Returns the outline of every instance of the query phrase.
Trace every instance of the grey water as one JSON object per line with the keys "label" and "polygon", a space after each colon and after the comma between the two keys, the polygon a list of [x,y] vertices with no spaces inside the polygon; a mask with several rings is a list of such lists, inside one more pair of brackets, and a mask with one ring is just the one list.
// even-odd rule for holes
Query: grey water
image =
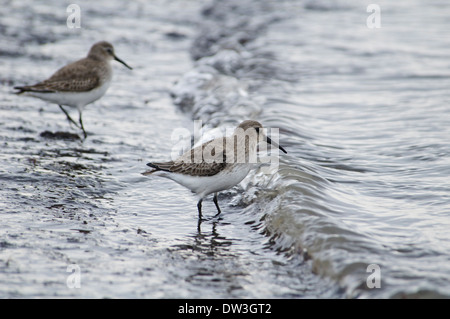
{"label": "grey water", "polygon": [[[370,1],[251,0],[247,1],[166,0],[146,1],[78,1],[81,28],[69,28],[67,7],[74,1],[25,1],[0,2],[0,298],[448,298],[450,294],[450,65],[450,8],[444,0],[380,1],[380,28],[368,27]],[[279,142],[289,153],[279,155],[279,166],[268,174],[258,165],[240,185],[219,194],[222,213],[218,218],[211,197],[203,202],[205,220],[199,223],[195,198],[187,189],[167,179],[141,176],[149,161],[171,159],[177,129],[189,130],[194,136],[200,122],[202,132],[222,132],[245,119],[256,119],[269,128],[279,128]],[[130,70],[115,62],[113,82],[103,98],[87,107],[83,113],[88,139],[60,138],[42,132],[82,133],[67,121],[57,106],[35,99],[13,95],[13,86],[39,82],[65,64],[85,56],[91,45],[103,39],[114,44],[117,55],[134,69]]]}

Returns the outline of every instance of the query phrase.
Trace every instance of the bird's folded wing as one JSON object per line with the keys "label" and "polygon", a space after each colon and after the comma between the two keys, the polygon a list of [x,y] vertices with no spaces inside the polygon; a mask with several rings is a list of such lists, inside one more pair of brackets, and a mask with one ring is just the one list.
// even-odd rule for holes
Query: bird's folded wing
{"label": "bird's folded wing", "polygon": [[225,149],[224,148],[225,138],[220,138],[210,141],[192,149],[181,156],[177,160],[163,163],[149,163],[148,165],[158,170],[162,170],[174,173],[196,176],[213,176],[220,172],[227,165]]}
{"label": "bird's folded wing", "polygon": [[80,60],[64,67],[55,72],[50,78],[32,86],[27,86],[19,87],[17,88],[23,91],[28,91],[48,93],[51,92],[65,92],[69,91],[76,92],[84,92],[89,91],[99,86],[100,78],[95,70],[95,65],[91,65],[91,63],[78,63],[82,61]]}
{"label": "bird's folded wing", "polygon": [[170,168],[170,172],[178,173],[186,175],[199,176],[211,176],[215,175],[221,171],[227,163],[208,163],[202,162],[204,163],[174,163]]}

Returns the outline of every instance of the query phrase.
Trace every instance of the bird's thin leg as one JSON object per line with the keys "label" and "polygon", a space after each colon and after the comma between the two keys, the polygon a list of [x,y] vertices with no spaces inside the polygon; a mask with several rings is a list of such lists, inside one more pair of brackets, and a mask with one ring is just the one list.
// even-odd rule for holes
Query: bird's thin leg
{"label": "bird's thin leg", "polygon": [[87,134],[84,128],[82,120],[82,113],[80,109],[79,112],[79,122],[84,135],[85,140],[87,138]]}
{"label": "bird's thin leg", "polygon": [[200,218],[198,218],[198,222],[197,227],[198,234],[201,234],[201,229],[202,219]]}
{"label": "bird's thin leg", "polygon": [[202,217],[202,210],[201,212],[202,207],[202,203],[203,199],[200,199],[197,204],[198,209],[199,219],[203,218]]}
{"label": "bird's thin leg", "polygon": [[73,120],[68,113],[62,106],[63,105],[58,105],[62,111],[63,111],[66,116],[68,121],[72,123],[76,126],[79,127],[78,123]]}
{"label": "bird's thin leg", "polygon": [[213,198],[213,202],[214,202],[218,211],[218,213],[214,216],[218,216],[221,212],[218,202],[218,200],[217,193],[215,193]]}

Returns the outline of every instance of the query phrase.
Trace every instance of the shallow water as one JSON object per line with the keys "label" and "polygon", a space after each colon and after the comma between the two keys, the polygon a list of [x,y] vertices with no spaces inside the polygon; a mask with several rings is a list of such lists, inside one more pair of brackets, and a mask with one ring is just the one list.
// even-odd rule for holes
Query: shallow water
{"label": "shallow water", "polygon": [[[413,1],[381,2],[381,29],[369,29],[366,25],[368,2],[334,1],[194,1],[163,0],[147,2],[81,2],[81,29],[67,29],[67,1],[27,1],[3,3],[0,13],[1,46],[0,127],[2,150],[0,154],[0,297],[7,298],[81,297],[85,298],[335,298],[450,297],[450,227],[449,94],[450,75],[448,21],[449,10],[443,1]],[[180,127],[197,134],[193,120],[203,121],[202,131],[222,132],[251,117],[267,127],[280,129],[280,142],[289,152],[281,155],[279,168],[266,175],[259,166],[238,186],[219,195],[223,213],[217,219],[211,197],[204,201],[205,222],[198,222],[195,196],[171,180],[140,176],[148,161],[169,159],[174,145],[173,130]],[[66,63],[84,56],[92,43],[104,39],[113,43],[118,56],[133,67],[132,72],[115,62],[113,82],[107,94],[84,111],[84,123],[89,135],[85,141],[40,136],[43,131],[80,133],[66,121],[58,107],[39,100],[11,95],[13,86],[37,82]],[[367,283],[370,263],[379,266],[381,288],[370,288]],[[79,267],[80,288],[70,288],[71,264]]]}

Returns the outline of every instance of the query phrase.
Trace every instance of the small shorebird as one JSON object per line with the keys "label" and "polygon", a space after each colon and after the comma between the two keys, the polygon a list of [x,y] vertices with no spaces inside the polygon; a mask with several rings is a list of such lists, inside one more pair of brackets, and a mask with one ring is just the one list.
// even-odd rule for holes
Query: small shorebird
{"label": "small shorebird", "polygon": [[[82,129],[85,139],[87,136],[82,120],[82,112],[85,106],[97,100],[103,96],[108,89],[112,76],[112,69],[109,61],[115,60],[121,63],[128,68],[133,69],[115,55],[113,46],[104,40],[93,45],[86,57],[63,67],[54,73],[50,78],[31,86],[19,86],[14,88],[20,91],[15,93],[39,98],[46,101],[58,104],[60,108],[64,113],[69,121]],[[79,109],[79,125],[71,118],[69,114],[63,107],[63,105]]]}
{"label": "small shorebird", "polygon": [[213,200],[218,212],[216,216],[221,213],[217,197],[217,192],[233,187],[242,181],[247,175],[252,167],[251,163],[256,163],[256,155],[258,143],[263,140],[272,145],[287,153],[282,147],[263,134],[263,127],[259,122],[251,120],[245,120],[235,130],[231,136],[217,138],[196,147],[185,153],[174,161],[155,163],[157,162],[146,164],[154,169],[141,173],[144,175],[154,174],[168,178],[180,184],[189,189],[200,198],[197,205],[200,220],[202,215],[202,201],[208,195],[214,193]]}

